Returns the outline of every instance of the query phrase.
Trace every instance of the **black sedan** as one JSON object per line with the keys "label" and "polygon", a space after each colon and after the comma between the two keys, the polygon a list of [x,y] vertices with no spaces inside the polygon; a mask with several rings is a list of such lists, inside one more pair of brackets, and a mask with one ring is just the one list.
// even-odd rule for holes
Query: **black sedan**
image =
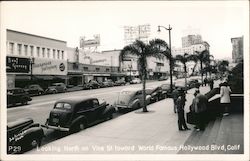
{"label": "black sedan", "polygon": [[146,90],[146,94],[151,95],[151,102],[156,102],[163,98],[162,92],[162,88],[158,86],[153,86],[155,87],[147,87]]}
{"label": "black sedan", "polygon": [[101,102],[97,98],[87,97],[70,97],[72,98],[68,98],[62,99],[56,102],[53,109],[50,113],[49,117],[46,122],[45,127],[59,131],[64,131],[72,133],[82,130],[92,123],[97,122],[95,121],[106,119],[111,119],[113,116],[114,111],[115,113],[115,109],[113,106],[109,106],[105,101]]}
{"label": "black sedan", "polygon": [[29,103],[27,102],[32,100],[32,97],[31,99],[29,95],[24,89],[20,88],[9,88],[11,89],[7,89],[7,104],[8,106],[13,105],[15,106],[16,104],[21,103],[23,105],[24,105],[28,104]]}

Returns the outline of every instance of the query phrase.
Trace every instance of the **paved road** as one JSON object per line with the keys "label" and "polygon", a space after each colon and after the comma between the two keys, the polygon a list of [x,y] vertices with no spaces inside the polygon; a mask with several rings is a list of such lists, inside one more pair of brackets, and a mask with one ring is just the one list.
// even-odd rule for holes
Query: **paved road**
{"label": "paved road", "polygon": [[[27,105],[14,107],[7,109],[7,122],[15,121],[16,120],[20,118],[28,117],[33,118],[35,122],[37,122],[41,124],[45,124],[45,122],[48,117],[50,112],[53,107],[55,101],[62,98],[76,96],[91,96],[106,100],[106,102],[112,105],[115,103],[118,93],[123,89],[129,87],[142,87],[142,84],[136,84],[132,85],[120,86],[116,87],[104,88],[88,90],[84,90],[65,93],[46,95],[33,97],[33,100]],[[46,138],[43,142],[43,144],[46,144],[52,141],[65,136],[55,134],[52,129],[47,129],[43,130],[45,131]],[[158,85],[166,83],[169,83],[169,80],[165,81],[161,81],[147,82],[146,86],[151,86]],[[179,79],[175,81],[178,84],[182,84],[184,83],[184,79]],[[118,117],[123,114],[119,113],[115,113],[114,117]]]}

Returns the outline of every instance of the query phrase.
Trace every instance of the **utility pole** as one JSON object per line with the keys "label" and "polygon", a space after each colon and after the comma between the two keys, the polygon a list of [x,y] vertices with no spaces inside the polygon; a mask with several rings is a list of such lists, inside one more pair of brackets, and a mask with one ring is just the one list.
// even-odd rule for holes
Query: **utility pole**
{"label": "utility pole", "polygon": [[170,68],[170,89],[172,93],[173,89],[173,81],[172,77],[173,65],[172,55],[171,46],[171,33],[172,27],[170,27],[170,24],[168,28],[167,28],[163,26],[158,26],[158,32],[160,32],[160,27],[161,27],[169,31],[169,46],[170,54],[169,52],[170,56],[170,60],[169,58],[170,64],[169,62]]}

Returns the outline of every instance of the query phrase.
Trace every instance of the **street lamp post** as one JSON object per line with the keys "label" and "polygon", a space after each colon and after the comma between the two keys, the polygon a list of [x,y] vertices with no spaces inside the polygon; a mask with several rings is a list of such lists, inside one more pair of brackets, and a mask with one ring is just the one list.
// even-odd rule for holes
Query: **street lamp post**
{"label": "street lamp post", "polygon": [[30,58],[30,80],[33,81],[33,70],[34,58]]}
{"label": "street lamp post", "polygon": [[158,32],[162,31],[160,29],[161,27],[169,31],[169,43],[170,57],[169,62],[170,60],[170,87],[171,93],[173,89],[173,85],[172,72],[173,68],[172,70],[173,63],[172,65],[173,61],[172,60],[171,45],[171,33],[172,27],[171,29],[170,24],[168,28],[167,28],[163,26],[158,26]]}

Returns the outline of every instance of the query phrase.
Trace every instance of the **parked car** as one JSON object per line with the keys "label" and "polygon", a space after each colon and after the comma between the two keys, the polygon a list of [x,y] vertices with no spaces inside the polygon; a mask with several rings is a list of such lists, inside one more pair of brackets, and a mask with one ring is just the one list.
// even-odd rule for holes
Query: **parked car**
{"label": "parked car", "polygon": [[43,89],[40,85],[36,84],[32,84],[32,85],[27,86],[23,89],[31,95],[40,95],[44,94],[44,90]]}
{"label": "parked car", "polygon": [[90,81],[89,83],[86,83],[84,88],[87,89],[96,89],[101,87],[101,85],[96,81],[92,81],[94,80]]}
{"label": "parked car", "polygon": [[188,89],[195,88],[199,88],[201,84],[198,80],[199,79],[190,79],[187,83],[187,87]]}
{"label": "parked car", "polygon": [[146,93],[151,96],[150,102],[151,101],[152,102],[156,102],[163,98],[162,92],[162,88],[158,86],[153,86],[151,87],[147,87],[146,89]]}
{"label": "parked car", "polygon": [[79,97],[74,97],[62,99],[57,101],[54,105],[54,107],[50,113],[49,117],[46,122],[45,127],[59,131],[66,131],[72,133],[82,130],[88,126],[90,124],[98,120],[107,119],[111,119],[113,116],[114,111],[115,113],[115,108],[106,103],[106,101],[100,101],[96,98],[88,97],[81,97],[77,96]]}
{"label": "parked car", "polygon": [[67,90],[67,88],[65,84],[63,83],[53,83],[51,87],[50,85],[46,90],[45,93],[49,94],[53,93],[52,94],[63,92],[66,92]]}
{"label": "parked car", "polygon": [[12,105],[16,105],[18,103],[22,103],[20,104],[25,105],[29,103],[27,102],[32,100],[32,99],[29,95],[24,89],[20,88],[9,88],[11,89],[7,89],[7,106]]}
{"label": "parked car", "polygon": [[111,80],[107,80],[101,83],[102,88],[103,87],[113,87],[114,86],[114,82]]}
{"label": "parked car", "polygon": [[121,80],[117,80],[115,83],[115,86],[119,86],[127,84],[126,83],[126,81],[122,79],[119,79]]}
{"label": "parked car", "polygon": [[135,78],[131,80],[130,83],[131,84],[137,84],[141,83],[141,80],[139,78]]}
{"label": "parked car", "polygon": [[157,80],[160,81],[167,80],[169,78],[166,76],[162,76]]}
{"label": "parked car", "polygon": [[24,119],[20,119],[13,122],[9,122],[7,125],[7,153],[10,154],[16,153],[19,154],[37,147],[41,145],[41,142],[44,136],[44,134],[43,130],[39,124],[38,123],[34,123],[33,119],[29,118],[22,118]]}
{"label": "parked car", "polygon": [[170,84],[163,84],[161,85],[162,93],[163,97],[166,98],[171,96],[171,88]]}
{"label": "parked car", "polygon": [[[119,109],[117,110],[126,109],[136,109],[142,107],[143,103],[143,93],[142,89],[138,88],[128,88],[121,90],[121,91],[118,96],[118,98],[116,102],[116,107]],[[147,94],[146,97],[146,103],[149,104],[150,102],[151,96]]]}

